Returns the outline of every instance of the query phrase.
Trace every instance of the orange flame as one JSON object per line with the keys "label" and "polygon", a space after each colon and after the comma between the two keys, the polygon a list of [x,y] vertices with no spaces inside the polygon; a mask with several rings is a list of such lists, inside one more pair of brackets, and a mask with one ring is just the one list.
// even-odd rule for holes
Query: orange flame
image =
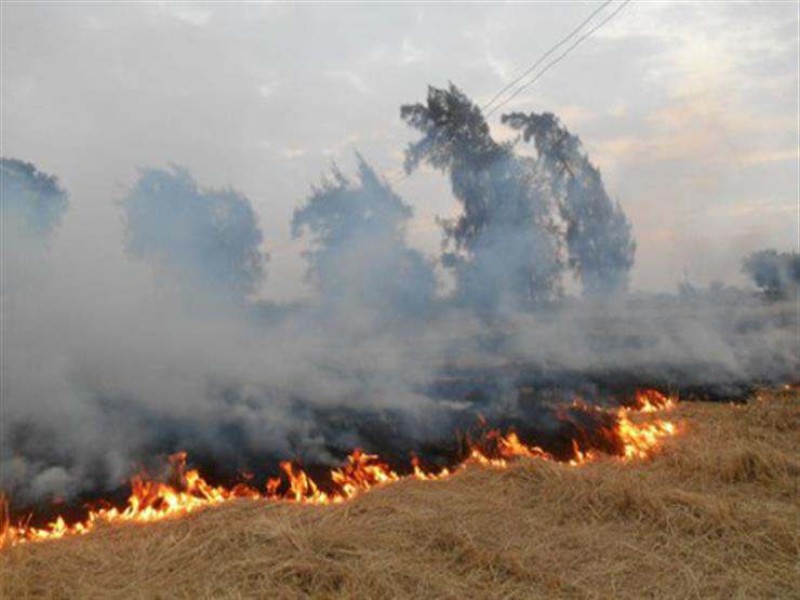
{"label": "orange flame", "polygon": [[[344,502],[373,488],[406,479],[429,481],[445,479],[471,465],[504,469],[513,458],[524,457],[545,460],[556,460],[541,448],[524,443],[513,430],[502,435],[497,429],[486,433],[481,443],[471,443],[466,460],[454,467],[434,472],[424,470],[415,456],[411,458],[411,473],[402,477],[378,457],[356,448],[348,457],[345,465],[330,472],[332,488],[326,492],[303,470],[288,460],[279,464],[284,477],[269,479],[263,492],[241,483],[231,488],[210,485],[196,470],[186,470],[186,454],[182,452],[170,457],[174,485],[137,476],[131,481],[131,493],[125,509],[109,508],[92,509],[84,520],[69,524],[61,515],[44,527],[33,527],[26,520],[16,525],[10,525],[7,501],[0,495],[0,547],[87,534],[101,524],[113,524],[123,522],[145,523],[184,516],[199,509],[237,499],[270,500],[304,504],[324,505]],[[631,413],[652,413],[673,408],[676,402],[653,389],[636,392],[635,405],[610,411],[585,405],[579,400],[572,407],[589,411],[606,412],[615,418],[613,430],[604,432],[621,448],[618,458],[625,461],[645,458],[651,455],[664,438],[675,435],[678,430],[673,423],[661,420],[640,424],[631,419]],[[566,463],[572,466],[580,466],[598,459],[601,454],[591,449],[581,449],[577,440],[572,440],[572,456]]]}
{"label": "orange flame", "polygon": [[633,409],[639,412],[650,413],[656,412],[662,410],[668,410],[674,408],[675,401],[669,397],[654,389],[645,389],[641,390],[637,390],[635,394],[635,403]]}

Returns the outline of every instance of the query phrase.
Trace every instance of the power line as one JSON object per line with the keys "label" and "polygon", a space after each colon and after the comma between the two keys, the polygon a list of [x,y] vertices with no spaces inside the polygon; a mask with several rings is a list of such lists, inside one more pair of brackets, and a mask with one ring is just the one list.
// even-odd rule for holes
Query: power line
{"label": "power line", "polygon": [[503,106],[507,104],[527,88],[536,82],[554,66],[560,62],[573,50],[589,37],[618,15],[626,6],[631,0],[625,0],[617,9],[606,18],[579,38],[559,56],[549,63],[530,81],[522,85],[510,96],[502,102],[493,108],[485,115],[487,118]]}
{"label": "power line", "polygon": [[612,2],[612,0],[606,0],[566,36],[553,46],[537,60],[534,64],[518,77],[504,87],[490,100],[481,109],[485,111],[499,98],[507,91],[521,81],[537,68],[540,64],[559,48],[566,43],[573,37],[602,10]]}
{"label": "power line", "polygon": [[[550,62],[529,81],[521,86],[503,101],[493,107],[485,115],[486,119],[496,111],[507,104],[527,88],[536,82],[553,67],[561,61],[584,41],[604,26],[619,14],[631,0],[624,0],[611,14],[580,37],[561,54]],[[528,69],[524,73],[508,84],[481,108],[485,110],[507,91],[530,74],[549,56],[573,37],[600,12],[612,2],[612,0],[606,0],[564,38],[552,47],[544,54]],[[411,173],[403,173],[401,176],[389,182],[392,187],[396,187],[410,177]]]}

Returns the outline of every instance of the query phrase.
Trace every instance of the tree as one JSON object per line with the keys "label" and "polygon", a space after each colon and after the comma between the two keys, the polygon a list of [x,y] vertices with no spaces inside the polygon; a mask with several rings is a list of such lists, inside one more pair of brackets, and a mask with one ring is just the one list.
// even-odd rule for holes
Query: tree
{"label": "tree", "polygon": [[135,257],[150,261],[173,279],[193,290],[199,289],[217,296],[239,299],[252,292],[263,276],[266,257],[260,250],[262,235],[250,202],[246,197],[231,189],[200,189],[189,172],[184,169],[173,166],[170,170],[144,169],[133,188],[123,202],[126,221],[126,238],[128,251]]}
{"label": "tree", "polygon": [[323,300],[345,306],[366,306],[413,312],[427,308],[435,295],[436,281],[431,267],[420,253],[406,246],[404,229],[413,212],[358,154],[358,173],[355,179],[347,179],[335,165],[330,177],[324,178],[319,186],[315,186],[304,204],[295,211],[292,223],[294,237],[309,236],[312,248],[305,253],[309,266],[307,275],[318,286]]}
{"label": "tree", "polygon": [[751,253],[743,260],[742,267],[743,271],[750,276],[754,284],[769,297],[777,298],[797,297],[800,289],[800,254],[793,252],[786,252],[780,253],[773,249],[766,249]]}
{"label": "tree", "polygon": [[39,171],[33,164],[12,158],[0,158],[0,167],[2,186],[1,194],[3,220],[15,221],[28,231],[40,234],[49,234],[57,227],[68,207],[68,195],[59,185],[57,178]]}
{"label": "tree", "polygon": [[565,236],[569,265],[581,280],[585,294],[591,296],[604,296],[627,288],[628,274],[634,262],[635,244],[631,234],[631,226],[620,205],[612,201],[605,190],[600,172],[582,150],[580,139],[569,132],[552,113],[536,114],[513,113],[502,117],[502,122],[521,132],[526,143],[533,139],[542,166],[551,176],[561,218],[566,225]]}
{"label": "tree", "polygon": [[559,255],[559,240],[548,201],[532,160],[515,156],[511,144],[499,144],[491,138],[489,128],[480,110],[453,84],[446,90],[429,87],[426,103],[402,106],[400,115],[410,126],[422,132],[423,137],[406,149],[406,169],[409,173],[424,162],[448,174],[454,195],[462,204],[463,212],[457,219],[442,222],[444,233],[445,264],[455,269],[458,282],[460,299],[491,310],[510,301],[517,305],[527,305],[549,300],[559,295],[562,264]]}
{"label": "tree", "polygon": [[462,214],[455,219],[442,221],[444,236],[444,264],[455,269],[459,296],[468,302],[493,309],[509,299],[518,306],[531,306],[557,298],[561,294],[563,274],[569,267],[582,282],[585,295],[603,296],[625,289],[635,250],[630,224],[619,205],[611,201],[604,188],[599,171],[582,152],[580,140],[568,132],[553,114],[505,115],[502,121],[521,132],[525,141],[534,140],[537,153],[536,159],[516,154],[515,143],[500,144],[493,140],[479,107],[452,84],[446,89],[429,88],[426,103],[402,106],[401,115],[408,125],[422,133],[422,138],[407,147],[405,166],[408,173],[424,162],[449,175],[453,193],[462,205]]}

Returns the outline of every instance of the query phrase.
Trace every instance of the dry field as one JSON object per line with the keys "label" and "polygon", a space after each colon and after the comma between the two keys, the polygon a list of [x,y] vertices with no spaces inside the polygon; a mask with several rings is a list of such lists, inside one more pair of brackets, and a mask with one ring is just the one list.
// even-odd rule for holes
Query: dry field
{"label": "dry field", "polygon": [[625,465],[608,459],[576,468],[537,460],[520,460],[505,471],[473,467],[443,482],[407,481],[368,493],[343,506],[310,507],[239,501],[178,520],[156,524],[106,527],[82,537],[0,550],[0,595],[4,598],[330,598],[800,598],[798,550],[800,543],[800,454],[800,398],[797,392],[764,393],[746,405],[684,403],[669,418],[682,424],[682,434],[669,440],[654,459]]}

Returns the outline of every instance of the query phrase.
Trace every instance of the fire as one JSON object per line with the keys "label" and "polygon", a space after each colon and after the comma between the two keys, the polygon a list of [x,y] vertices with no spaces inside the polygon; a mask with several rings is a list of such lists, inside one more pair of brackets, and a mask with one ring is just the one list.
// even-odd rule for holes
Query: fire
{"label": "fire", "polygon": [[674,407],[675,401],[656,390],[652,389],[636,390],[635,397],[634,410],[646,413],[651,413],[663,410],[667,410]]}
{"label": "fire", "polygon": [[624,444],[624,455],[626,459],[646,458],[662,438],[674,435],[676,431],[675,425],[667,421],[659,421],[654,423],[642,424],[633,423],[629,418],[627,412],[621,411],[619,417],[618,433]]}
{"label": "fire", "polygon": [[[417,457],[412,457],[410,474],[400,475],[378,456],[355,449],[342,467],[330,471],[330,489],[324,490],[300,467],[288,460],[280,464],[282,476],[268,480],[263,492],[244,483],[229,487],[211,485],[194,469],[186,470],[186,453],[178,453],[170,457],[171,482],[167,483],[138,476],[131,481],[131,493],[124,509],[110,508],[91,509],[84,520],[70,523],[60,516],[44,527],[34,527],[25,521],[12,525],[9,520],[7,503],[0,498],[0,549],[4,546],[87,534],[101,524],[108,525],[127,522],[146,523],[184,516],[197,510],[237,499],[266,500],[315,505],[325,505],[345,502],[374,488],[407,479],[430,481],[445,479],[472,465],[503,469],[513,460],[520,457],[552,461],[557,459],[539,447],[525,443],[515,431],[502,432],[490,429],[478,441],[470,443],[466,459],[453,467],[432,471],[424,469]],[[673,423],[659,419],[638,423],[633,413],[649,414],[672,409],[675,401],[654,390],[643,390],[636,393],[633,406],[609,410],[587,405],[579,400],[572,403],[571,410],[610,418],[614,426],[601,429],[601,433],[616,449],[616,459],[626,461],[645,458],[651,455],[664,438],[676,435],[677,429]],[[572,439],[572,457],[566,461],[568,465],[576,467],[595,461],[601,456],[597,449],[582,447],[577,439]]]}

